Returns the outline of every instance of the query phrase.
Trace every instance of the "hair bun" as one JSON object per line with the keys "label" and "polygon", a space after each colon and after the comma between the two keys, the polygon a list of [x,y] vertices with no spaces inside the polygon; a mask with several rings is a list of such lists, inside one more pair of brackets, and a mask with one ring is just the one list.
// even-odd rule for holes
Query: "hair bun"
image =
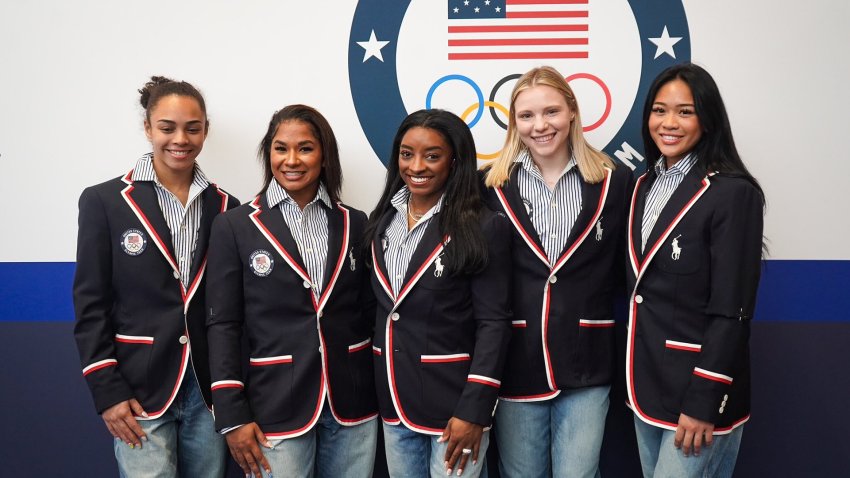
{"label": "hair bun", "polygon": [[174,83],[174,80],[163,76],[151,76],[150,81],[146,82],[142,88],[137,91],[140,93],[140,103],[143,108],[147,110],[152,91],[163,84]]}

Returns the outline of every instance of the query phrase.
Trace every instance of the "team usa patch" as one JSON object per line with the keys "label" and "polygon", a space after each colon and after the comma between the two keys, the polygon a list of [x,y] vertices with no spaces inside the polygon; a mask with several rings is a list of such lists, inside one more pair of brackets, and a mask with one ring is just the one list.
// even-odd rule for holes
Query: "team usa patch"
{"label": "team usa patch", "polygon": [[254,274],[260,277],[264,277],[269,275],[273,269],[274,265],[274,261],[270,253],[264,250],[256,250],[249,256],[249,264],[251,269]]}
{"label": "team usa patch", "polygon": [[123,251],[130,256],[138,256],[146,250],[147,240],[143,232],[137,229],[128,229],[121,235],[121,246]]}

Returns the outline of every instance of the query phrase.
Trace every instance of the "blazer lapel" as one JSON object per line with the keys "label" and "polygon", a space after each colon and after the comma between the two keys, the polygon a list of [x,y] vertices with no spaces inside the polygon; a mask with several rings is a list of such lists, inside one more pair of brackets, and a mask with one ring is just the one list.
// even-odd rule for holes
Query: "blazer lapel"
{"label": "blazer lapel", "polygon": [[323,298],[330,293],[339,271],[346,258],[349,253],[350,235],[350,227],[348,211],[337,207],[332,207],[326,211],[328,219],[328,248],[322,283]]}
{"label": "blazer lapel", "polygon": [[570,235],[563,250],[560,255],[555,267],[559,267],[588,236],[590,229],[595,227],[596,222],[602,220],[601,214],[606,200],[611,177],[611,171],[607,170],[603,180],[595,184],[588,184],[582,178],[581,182],[582,196],[582,207],[571,229]]}
{"label": "blazer lapel", "polygon": [[523,239],[527,246],[548,266],[550,265],[547,255],[537,232],[529,216],[528,212],[520,194],[517,182],[518,171],[520,166],[513,168],[509,182],[501,188],[496,188],[496,194],[501,204],[512,224]]}
{"label": "blazer lapel", "polygon": [[641,233],[642,227],[642,219],[645,206],[646,193],[651,183],[650,173],[644,173],[636,182],[631,200],[629,216],[628,232],[629,236],[628,251],[630,261],[634,275],[637,276],[639,272],[641,262],[644,256],[641,246],[642,237]]}
{"label": "blazer lapel", "polygon": [[444,247],[444,242],[439,231],[439,214],[433,216],[426,227],[427,227],[412,256],[407,268],[402,286],[396,299],[396,307],[406,296],[442,251]]}
{"label": "blazer lapel", "polygon": [[381,218],[375,231],[375,235],[372,239],[372,256],[373,271],[382,287],[390,298],[391,300],[395,300],[391,285],[388,279],[389,276],[385,260],[383,242],[382,237],[394,215],[396,211],[394,208],[390,208]]}
{"label": "blazer lapel", "polygon": [[170,231],[158,202],[153,182],[147,181],[132,182],[131,178],[132,172],[123,178],[128,185],[121,193],[129,206],[133,211],[163,256],[175,272],[179,272],[178,264],[174,258],[174,251]]}
{"label": "blazer lapel", "polygon": [[205,265],[210,233],[213,221],[218,214],[225,211],[227,206],[227,195],[218,189],[215,184],[211,184],[202,192],[203,202],[203,210],[201,216],[201,223],[197,235],[196,243],[191,264],[191,272],[192,284],[199,282],[201,274],[203,274]]}
{"label": "blazer lapel", "polygon": [[252,220],[288,265],[305,280],[312,283],[314,279],[310,278],[291,232],[287,226],[280,211],[269,207],[265,194],[261,194],[251,203],[257,210],[251,214]]}

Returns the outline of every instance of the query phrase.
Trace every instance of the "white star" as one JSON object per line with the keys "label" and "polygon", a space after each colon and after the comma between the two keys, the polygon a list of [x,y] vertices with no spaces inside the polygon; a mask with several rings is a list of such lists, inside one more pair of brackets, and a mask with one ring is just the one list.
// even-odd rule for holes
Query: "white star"
{"label": "white star", "polygon": [[486,5],[484,6],[489,6],[491,2],[489,1],[491,0],[485,0],[484,4]]}
{"label": "white star", "polygon": [[474,9],[475,13],[479,13],[480,9],[479,7],[475,7]]}
{"label": "white star", "polygon": [[501,10],[501,7],[495,7],[495,10],[498,14]]}
{"label": "white star", "polygon": [[363,47],[365,51],[363,60],[364,64],[370,57],[375,57],[382,62],[384,61],[382,56],[381,49],[389,43],[389,41],[381,41],[377,40],[374,30],[372,30],[368,41],[357,42],[359,46]]}
{"label": "white star", "polygon": [[469,4],[469,0],[465,0],[464,2],[464,6],[468,6]]}
{"label": "white star", "polygon": [[670,37],[666,25],[665,25],[661,36],[656,38],[647,38],[658,47],[657,48],[654,58],[655,59],[665,53],[675,59],[674,45],[682,39],[681,37]]}
{"label": "white star", "polygon": [[453,10],[454,13],[458,13],[459,12],[459,8],[457,7],[456,6]]}

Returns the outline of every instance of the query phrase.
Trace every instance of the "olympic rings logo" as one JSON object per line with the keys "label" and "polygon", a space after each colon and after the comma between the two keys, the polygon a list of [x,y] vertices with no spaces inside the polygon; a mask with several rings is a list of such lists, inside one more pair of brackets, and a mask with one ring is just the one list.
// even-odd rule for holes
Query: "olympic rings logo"
{"label": "olympic rings logo", "polygon": [[[469,77],[458,74],[450,74],[440,78],[432,84],[426,96],[425,107],[428,109],[432,108],[432,102],[434,94],[440,86],[449,81],[459,81],[471,86],[476,96],[476,101],[466,108],[460,116],[465,122],[474,111],[474,117],[467,123],[471,130],[481,119],[486,108],[495,123],[501,128],[507,132],[508,125],[497,115],[497,110],[503,114],[506,119],[510,116],[509,109],[495,101],[496,96],[503,85],[510,81],[520,78],[521,74],[511,74],[507,75],[496,82],[490,92],[488,100],[484,100],[483,92],[477,83]],[[564,78],[569,83],[575,80],[590,80],[597,84],[601,89],[605,97],[605,108],[600,118],[591,124],[583,127],[584,132],[593,131],[602,125],[609,117],[612,106],[612,98],[610,90],[605,82],[598,77],[589,73],[575,73]],[[491,153],[476,153],[479,160],[492,160],[499,156],[501,150]]]}

